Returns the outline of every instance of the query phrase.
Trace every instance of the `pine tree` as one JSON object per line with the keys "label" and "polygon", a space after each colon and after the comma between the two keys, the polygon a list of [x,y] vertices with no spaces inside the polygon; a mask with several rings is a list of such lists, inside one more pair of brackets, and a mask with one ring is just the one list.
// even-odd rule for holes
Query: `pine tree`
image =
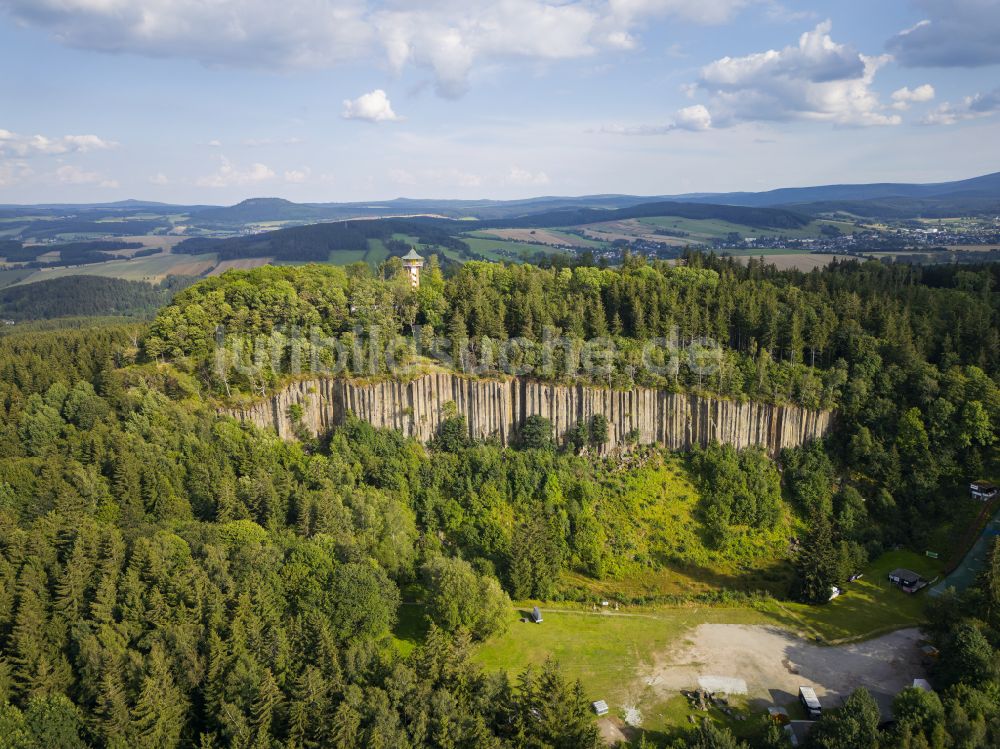
{"label": "pine tree", "polygon": [[270,669],[266,668],[263,673],[256,691],[256,695],[251,706],[251,724],[254,736],[253,745],[256,749],[264,749],[271,745],[271,731],[281,705],[282,695]]}
{"label": "pine tree", "polygon": [[188,706],[182,693],[176,686],[161,645],[154,643],[146,659],[146,667],[139,696],[132,714],[132,733],[139,745],[153,749],[172,749],[179,745],[180,737],[185,726]]}
{"label": "pine tree", "polygon": [[361,732],[361,715],[359,709],[362,699],[362,691],[356,686],[352,685],[347,689],[344,698],[334,711],[332,726],[332,746],[336,749],[358,749]]}
{"label": "pine tree", "polygon": [[105,746],[117,749],[127,749],[131,744],[129,733],[130,727],[130,716],[124,686],[118,676],[109,669],[102,675],[97,702],[95,706],[92,727],[95,733],[102,737]]}
{"label": "pine tree", "polygon": [[831,588],[838,582],[839,566],[839,557],[834,542],[832,525],[826,515],[821,512],[814,512],[811,521],[810,531],[804,542],[796,563],[798,570],[800,595],[806,600],[816,603],[822,603],[830,600]]}

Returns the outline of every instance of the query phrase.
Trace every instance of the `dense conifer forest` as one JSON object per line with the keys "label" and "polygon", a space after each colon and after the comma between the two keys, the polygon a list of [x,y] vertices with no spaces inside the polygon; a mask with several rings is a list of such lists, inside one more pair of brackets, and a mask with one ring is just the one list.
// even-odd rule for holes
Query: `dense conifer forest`
{"label": "dense conifer forest", "polygon": [[123,316],[149,318],[161,307],[168,303],[177,290],[189,284],[193,279],[172,276],[160,284],[154,285],[144,282],[94,276],[68,276],[0,290],[0,317],[18,321],[33,321],[67,317]]}
{"label": "dense conifer forest", "polygon": [[[515,675],[484,671],[473,659],[474,648],[510,626],[512,600],[588,600],[571,576],[614,582],[625,574],[717,558],[741,565],[772,554],[788,571],[759,586],[738,585],[680,603],[750,602],[765,597],[822,601],[865,561],[898,544],[919,549],[942,528],[961,522],[956,503],[970,480],[991,471],[1000,415],[997,267],[931,269],[848,263],[805,274],[691,254],[682,267],[629,258],[620,269],[550,263],[545,267],[470,263],[444,274],[432,261],[415,291],[392,259],[374,274],[367,266],[266,267],[205,280],[177,294],[152,323],[5,335],[0,348],[0,748],[15,747],[577,747],[601,746],[587,694],[551,661]],[[572,340],[611,339],[617,354],[593,379],[622,388],[632,383],[837,409],[829,440],[786,452],[778,459],[713,444],[679,457],[643,446],[626,460],[596,455],[603,425],[588,423],[560,449],[544,423],[527,423],[514,447],[469,440],[460,415],[454,412],[429,446],[354,420],[327,436],[288,442],[219,414],[218,405],[282,382],[281,360],[248,375],[219,376],[216,346],[220,336],[284,340],[298,330],[346,341],[375,325],[386,335],[409,335],[415,324],[470,343],[477,354],[516,337],[540,343],[552,330]],[[936,694],[907,689],[896,700],[896,724],[881,727],[870,695],[861,689],[819,722],[811,740],[818,747],[979,747],[1000,743],[1000,554],[994,551],[980,581],[966,592],[934,600],[928,634],[940,650]],[[661,532],[672,520],[656,514],[643,481],[660,469],[691,476],[700,498],[683,545]],[[673,337],[682,342],[712,338],[719,344],[715,371],[644,372],[636,358],[645,340]],[[636,746],[740,747],[728,730],[709,724],[636,739]],[[393,636],[416,609],[428,618],[426,634],[411,653]],[[786,746],[781,732],[763,722],[749,740],[758,747]],[[789,559],[785,552],[791,532],[805,534],[801,552]]]}

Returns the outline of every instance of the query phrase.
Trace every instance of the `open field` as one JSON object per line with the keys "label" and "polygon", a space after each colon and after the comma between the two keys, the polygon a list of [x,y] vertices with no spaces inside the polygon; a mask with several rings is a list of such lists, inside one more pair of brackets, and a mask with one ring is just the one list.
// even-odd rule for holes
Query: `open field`
{"label": "open field", "polygon": [[602,242],[586,239],[569,232],[552,229],[517,229],[488,229],[483,231],[471,232],[466,236],[471,237],[488,239],[509,240],[528,243],[561,246],[569,246],[581,249],[598,248],[603,246]]}
{"label": "open field", "polygon": [[[743,237],[771,238],[782,237],[801,239],[821,237],[823,226],[832,226],[844,233],[852,233],[858,229],[850,222],[823,220],[814,221],[802,228],[777,229],[757,227],[713,219],[688,219],[679,217],[663,216],[615,221],[577,226],[586,236],[596,241],[606,242],[621,239],[641,239],[676,245],[701,244],[735,233]],[[671,236],[667,234],[658,234],[658,229],[676,232],[682,236]]]}
{"label": "open field", "polygon": [[780,229],[757,227],[713,219],[690,219],[668,216],[637,219],[633,220],[643,225],[687,232],[692,236],[707,238],[721,238],[733,232],[746,236],[765,237],[814,238],[822,236],[822,227],[831,225],[845,234],[853,233],[857,228],[849,222],[826,220],[826,219],[814,221],[801,228],[784,228]]}
{"label": "open field", "polygon": [[169,275],[183,275],[198,276],[211,270],[217,263],[217,256],[213,253],[201,255],[188,255],[162,254],[133,260],[125,259],[84,265],[34,270],[30,275],[20,280],[19,283],[32,283],[38,281],[76,275],[100,276],[158,283]]}
{"label": "open field", "polygon": [[382,240],[376,239],[370,239],[368,242],[368,250],[364,258],[368,263],[374,267],[378,265],[389,257],[390,253]]}
{"label": "open field", "polygon": [[485,256],[492,260],[509,260],[520,256],[540,253],[551,254],[555,248],[543,244],[507,241],[466,235],[460,238],[467,243],[473,251]]}
{"label": "open field", "polygon": [[[719,606],[623,607],[618,611],[561,605],[542,606],[544,624],[536,625],[514,621],[507,633],[478,647],[477,658],[485,667],[515,673],[550,656],[559,660],[568,676],[581,679],[589,699],[606,699],[614,713],[633,706],[642,716],[642,727],[662,731],[685,724],[691,711],[678,689],[698,687],[698,676],[729,676],[746,680],[751,707],[763,709],[764,701],[781,704],[794,700],[794,689],[800,684],[815,684],[824,693],[843,695],[853,683],[866,685],[887,696],[921,673],[916,657],[914,628],[920,624],[927,592],[909,595],[889,584],[885,575],[895,567],[906,566],[930,578],[938,573],[938,562],[907,551],[890,552],[868,566],[862,579],[848,585],[845,593],[827,605],[817,606],[768,600],[755,605]],[[520,606],[522,618],[533,603],[527,602]]]}

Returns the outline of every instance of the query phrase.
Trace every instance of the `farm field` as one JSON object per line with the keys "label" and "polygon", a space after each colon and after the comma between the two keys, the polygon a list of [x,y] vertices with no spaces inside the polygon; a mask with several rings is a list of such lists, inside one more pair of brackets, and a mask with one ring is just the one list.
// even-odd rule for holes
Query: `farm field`
{"label": "farm field", "polygon": [[638,223],[659,228],[674,229],[687,232],[693,236],[708,238],[724,237],[733,231],[745,236],[772,237],[783,236],[793,238],[813,238],[821,236],[822,226],[832,226],[846,234],[854,232],[856,227],[851,222],[835,221],[825,219],[814,221],[800,229],[775,229],[755,227],[743,224],[738,224],[722,220],[708,219],[701,220],[667,216],[635,219]]}
{"label": "farm field", "polygon": [[466,236],[487,239],[510,240],[535,244],[565,245],[583,249],[596,249],[604,246],[604,242],[586,239],[576,234],[566,231],[547,229],[489,229],[481,231],[471,232]]}
{"label": "farm field", "polygon": [[206,273],[216,266],[218,261],[215,253],[200,255],[185,255],[163,254],[132,260],[119,260],[76,266],[34,270],[31,274],[20,280],[19,283],[31,283],[38,281],[76,275],[102,276],[154,283],[158,283],[169,275],[184,275],[197,276]]}
{"label": "farm field", "polygon": [[538,253],[552,253],[554,248],[544,244],[506,241],[497,239],[489,239],[468,235],[462,235],[461,239],[469,245],[472,251],[480,254],[491,260],[507,260],[516,259],[522,256]]}
{"label": "farm field", "polygon": [[[800,239],[821,237],[822,226],[833,226],[846,234],[858,230],[851,222],[820,219],[801,229],[770,229],[712,219],[691,219],[669,216],[632,219],[585,225],[576,227],[594,241],[612,241],[618,239],[633,239],[638,238],[678,245],[705,243],[735,233],[745,237],[784,237]],[[657,234],[657,230],[668,230],[683,233],[683,237],[663,234]]]}

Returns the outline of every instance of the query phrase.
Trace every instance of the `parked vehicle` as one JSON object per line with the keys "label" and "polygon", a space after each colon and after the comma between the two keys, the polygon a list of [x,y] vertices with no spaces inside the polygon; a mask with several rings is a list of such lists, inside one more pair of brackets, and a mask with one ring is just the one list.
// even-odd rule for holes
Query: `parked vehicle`
{"label": "parked vehicle", "polygon": [[820,719],[822,712],[822,707],[813,688],[806,686],[799,686],[799,699],[806,711],[810,719],[815,720]]}

